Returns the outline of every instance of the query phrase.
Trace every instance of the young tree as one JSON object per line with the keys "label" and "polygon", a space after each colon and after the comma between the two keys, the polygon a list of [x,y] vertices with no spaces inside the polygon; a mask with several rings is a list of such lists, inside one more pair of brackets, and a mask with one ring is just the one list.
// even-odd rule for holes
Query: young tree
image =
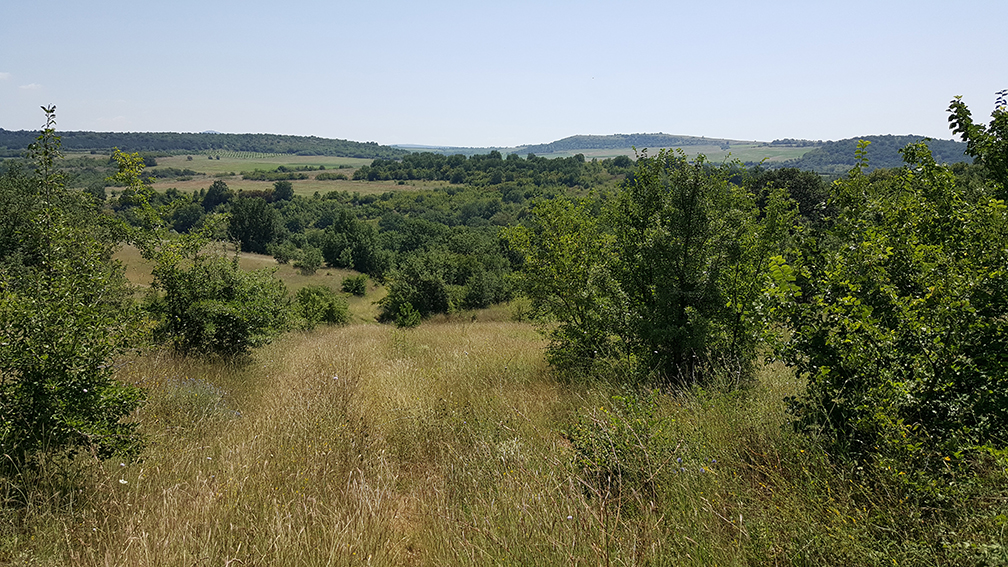
{"label": "young tree", "polygon": [[794,207],[781,190],[770,193],[761,219],[752,194],[745,186],[729,182],[729,166],[712,167],[702,156],[691,162],[681,153],[662,151],[654,157],[639,156],[635,178],[624,185],[611,213],[617,261],[613,271],[628,302],[627,330],[628,349],[636,355],[640,364],[663,382],[690,382],[709,378],[712,371],[729,368],[745,374],[754,358],[764,322],[756,304],[770,281],[768,268],[772,257],[778,254],[795,217]]}
{"label": "young tree", "polygon": [[37,141],[29,147],[29,155],[36,165],[34,176],[11,171],[0,180],[0,213],[8,227],[0,241],[0,437],[1,468],[29,465],[43,452],[93,451],[101,457],[138,448],[135,426],[121,421],[143,402],[142,391],[114,380],[112,361],[139,329],[121,265],[111,260],[111,253],[123,231],[96,212],[88,196],[66,190],[55,164],[60,156],[60,142],[54,131],[55,107],[43,108],[48,121]]}

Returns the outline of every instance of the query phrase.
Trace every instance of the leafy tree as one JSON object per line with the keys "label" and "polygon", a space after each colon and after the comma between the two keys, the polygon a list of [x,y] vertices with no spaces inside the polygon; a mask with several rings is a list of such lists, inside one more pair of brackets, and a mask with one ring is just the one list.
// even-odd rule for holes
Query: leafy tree
{"label": "leafy tree", "polygon": [[757,303],[769,283],[768,270],[772,257],[778,253],[795,215],[782,191],[772,192],[762,219],[748,188],[728,182],[729,166],[712,167],[701,157],[690,163],[683,154],[664,151],[653,157],[639,156],[635,178],[625,184],[611,212],[618,260],[613,272],[627,300],[626,329],[622,331],[639,364],[662,380],[676,382],[698,380],[719,368],[746,373],[754,357],[764,321]]}
{"label": "leafy tree", "polygon": [[530,300],[533,317],[546,322],[550,339],[549,358],[553,364],[566,368],[580,368],[598,358],[616,355],[624,351],[613,337],[623,332],[625,324],[626,303],[613,277],[615,258],[612,247],[613,237],[602,230],[598,217],[592,213],[588,203],[556,199],[539,202],[533,209],[534,227],[516,226],[503,230],[503,234],[511,247],[519,252],[523,259],[523,269],[517,276],[519,287]]}
{"label": "leafy tree", "polygon": [[262,254],[267,254],[267,246],[271,243],[280,235],[282,228],[280,216],[276,209],[272,207],[263,198],[238,198],[233,202],[228,230],[230,237],[240,243],[242,250]]}
{"label": "leafy tree", "polygon": [[198,204],[192,202],[188,202],[177,207],[172,211],[169,218],[172,228],[179,233],[185,233],[189,232],[195,228],[198,229],[204,221],[205,215],[203,207]]}
{"label": "leafy tree", "polygon": [[1004,201],[993,197],[999,187],[989,185],[984,199],[967,192],[949,168],[936,164],[925,145],[912,145],[903,150],[907,166],[891,176],[865,176],[863,156],[847,178],[834,185],[831,203],[837,212],[833,225],[814,228],[802,239],[797,284],[800,293],[788,313],[793,334],[788,357],[808,381],[807,392],[790,403],[797,427],[823,435],[843,454],[882,465],[900,463],[893,470],[911,470],[929,492],[951,485],[935,479],[960,468],[972,448],[1005,446],[1008,420],[1008,254],[1008,213]]}
{"label": "leafy tree", "polygon": [[0,451],[4,457],[0,468],[30,466],[35,458],[45,452],[73,453],[89,449],[102,457],[139,447],[134,425],[121,421],[143,402],[141,390],[114,381],[112,361],[139,329],[121,266],[110,259],[121,230],[107,221],[81,193],[66,191],[57,167],[61,140],[54,134],[55,107],[44,108],[48,121],[37,141],[29,147],[29,156],[36,166],[33,176],[14,170],[0,178],[0,206],[5,228],[0,235]]}
{"label": "leafy tree", "polygon": [[958,134],[967,145],[966,154],[974,157],[977,162],[984,166],[999,188],[998,196],[1002,199],[1008,199],[1008,90],[1002,90],[998,94],[990,124],[986,126],[974,122],[970,111],[959,95],[953,99],[948,109],[950,126],[954,134]]}
{"label": "leafy tree", "polygon": [[518,278],[536,316],[549,322],[551,363],[566,368],[581,368],[597,359],[619,360],[642,376],[668,384],[708,379],[715,371],[731,370],[737,378],[748,373],[771,310],[764,291],[772,284],[771,269],[796,214],[782,189],[771,190],[762,213],[756,206],[753,193],[728,181],[732,168],[710,166],[702,157],[690,163],[683,155],[663,151],[654,157],[640,156],[635,177],[627,181],[604,215],[593,213],[586,202],[545,201],[535,206],[532,228],[513,227],[503,231],[506,239],[523,257],[523,269]]}
{"label": "leafy tree", "polygon": [[223,180],[218,179],[213,182],[206,192],[202,199],[202,206],[206,212],[212,212],[220,205],[230,202],[234,197],[234,193]]}
{"label": "leafy tree", "polygon": [[274,182],[272,196],[273,200],[278,201],[288,201],[292,199],[294,194],[293,187],[290,181],[284,180]]}

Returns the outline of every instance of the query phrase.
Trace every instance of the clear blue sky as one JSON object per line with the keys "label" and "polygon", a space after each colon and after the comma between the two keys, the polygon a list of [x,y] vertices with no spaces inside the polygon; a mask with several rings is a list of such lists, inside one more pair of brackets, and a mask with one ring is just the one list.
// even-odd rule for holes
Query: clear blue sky
{"label": "clear blue sky", "polygon": [[39,105],[55,103],[60,130],[261,132],[320,136],[364,141],[471,146],[505,146],[552,141],[569,135],[650,132],[761,140],[781,138],[837,139],[868,134],[915,134],[950,139],[945,109],[953,96],[961,93],[977,119],[988,120],[997,90],[1008,88],[1008,0],[912,1],[658,1],[606,2],[545,0],[508,2],[403,1],[335,2],[292,0],[281,2],[190,0],[167,2],[0,0],[0,129],[38,129],[43,121]]}

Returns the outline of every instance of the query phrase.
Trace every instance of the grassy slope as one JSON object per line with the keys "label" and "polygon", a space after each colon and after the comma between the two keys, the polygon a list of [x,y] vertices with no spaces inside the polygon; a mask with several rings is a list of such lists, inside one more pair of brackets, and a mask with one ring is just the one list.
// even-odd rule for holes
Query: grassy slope
{"label": "grassy slope", "polygon": [[[271,256],[249,253],[241,253],[239,260],[240,266],[246,270],[256,270],[263,269],[276,270],[275,276],[284,282],[290,294],[308,285],[325,285],[336,291],[341,291],[342,281],[345,277],[359,274],[352,270],[325,267],[310,275],[303,274],[289,263],[281,265]],[[124,264],[127,281],[143,290],[152,283],[152,264],[141,257],[137,248],[127,245],[120,248],[113,257]],[[352,321],[374,322],[378,315],[378,308],[376,304],[386,293],[385,287],[369,279],[365,297],[347,296]]]}
{"label": "grassy slope", "polygon": [[[527,323],[472,321],[446,318],[405,332],[388,326],[362,325],[290,334],[238,366],[182,360],[157,352],[120,363],[119,377],[149,389],[149,403],[137,416],[150,445],[140,461],[80,465],[77,479],[51,475],[29,488],[18,531],[7,516],[0,542],[0,561],[85,565],[448,565],[537,564],[541,565],[944,564],[973,561],[978,544],[1005,545],[995,521],[953,526],[922,518],[923,511],[893,494],[874,494],[858,484],[856,474],[830,467],[822,456],[788,431],[782,399],[800,387],[786,370],[767,366],[749,394],[676,393],[659,395],[656,417],[672,452],[666,462],[654,464],[654,492],[599,490],[572,465],[572,447],[561,432],[578,418],[603,424],[618,388],[558,382],[543,362],[541,339]],[[939,545],[942,537],[951,544],[973,543],[973,550]]]}

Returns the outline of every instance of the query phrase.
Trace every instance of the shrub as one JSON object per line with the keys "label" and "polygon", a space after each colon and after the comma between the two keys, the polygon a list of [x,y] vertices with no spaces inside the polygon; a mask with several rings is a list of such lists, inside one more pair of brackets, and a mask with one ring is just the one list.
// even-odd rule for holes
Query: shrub
{"label": "shrub", "polygon": [[343,279],[341,286],[343,292],[362,297],[365,296],[366,292],[368,277],[366,274],[361,274],[354,276],[348,276]]}
{"label": "shrub", "polygon": [[395,319],[396,326],[400,328],[413,328],[418,326],[421,321],[421,314],[408,302],[402,302],[399,306]]}
{"label": "shrub", "polygon": [[59,139],[54,132],[54,108],[48,108],[46,127],[28,153],[36,163],[36,174],[28,177],[13,169],[0,178],[0,214],[6,227],[0,232],[0,455],[0,468],[23,472],[22,465],[32,466],[35,458],[47,452],[72,454],[82,449],[94,451],[99,457],[137,450],[139,443],[134,424],[121,422],[144,400],[140,389],[114,381],[112,362],[139,330],[121,265],[110,260],[117,232],[94,208],[89,197],[66,189],[55,167],[59,154]]}
{"label": "shrub", "polygon": [[1004,202],[993,198],[994,186],[985,198],[969,198],[948,167],[937,165],[923,144],[904,149],[905,168],[893,175],[862,175],[864,143],[859,146],[861,161],[847,179],[835,184],[831,202],[838,214],[831,227],[811,231],[802,242],[799,275],[795,281],[801,293],[790,307],[790,360],[809,381],[806,394],[790,401],[797,428],[825,436],[839,453],[865,462],[893,459],[934,479],[953,471],[969,453],[1004,447],[1008,420],[1008,275],[1008,251],[1004,246],[1008,232],[1008,215]]}
{"label": "shrub", "polygon": [[322,323],[334,325],[343,325],[349,321],[349,314],[346,300],[336,292],[327,286],[323,285],[310,285],[301,289],[296,293],[295,298],[306,329],[314,328],[317,324]]}
{"label": "shrub", "polygon": [[236,257],[230,259],[220,256],[197,253],[185,264],[176,255],[162,254],[154,272],[154,287],[164,292],[163,296],[155,299],[149,306],[160,317],[154,335],[170,343],[176,351],[182,354],[212,354],[233,357],[247,353],[250,349],[266,343],[288,325],[289,313],[285,284],[273,277],[273,272],[265,270],[246,272],[240,269]]}
{"label": "shrub", "polygon": [[321,250],[312,246],[306,246],[302,249],[301,256],[293,264],[294,268],[299,269],[303,275],[312,275],[322,266],[323,260],[323,256]]}

